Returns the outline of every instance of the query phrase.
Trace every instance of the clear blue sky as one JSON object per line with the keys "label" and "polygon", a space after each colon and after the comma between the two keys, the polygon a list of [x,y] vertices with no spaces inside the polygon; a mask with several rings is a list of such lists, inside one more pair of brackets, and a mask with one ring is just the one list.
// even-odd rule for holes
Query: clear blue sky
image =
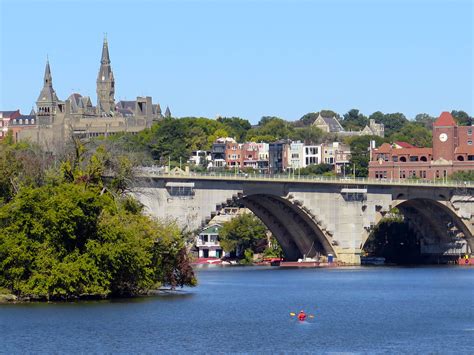
{"label": "clear blue sky", "polygon": [[406,113],[409,118],[422,111],[436,116],[443,110],[459,109],[474,115],[474,6],[471,0],[342,1],[198,1],[42,1],[0,0],[1,51],[0,60],[0,110],[18,109],[28,114],[41,89],[46,55],[50,59],[54,87],[60,99],[65,99],[73,92],[89,95],[96,101],[95,83],[99,65],[103,34],[107,32],[113,69],[116,81],[116,99],[133,99],[139,95],[150,95],[161,104],[163,111],[168,104],[174,116],[240,116],[256,123],[262,115],[273,115],[294,121],[307,112],[332,109],[342,114],[355,107],[367,115],[375,111]]}

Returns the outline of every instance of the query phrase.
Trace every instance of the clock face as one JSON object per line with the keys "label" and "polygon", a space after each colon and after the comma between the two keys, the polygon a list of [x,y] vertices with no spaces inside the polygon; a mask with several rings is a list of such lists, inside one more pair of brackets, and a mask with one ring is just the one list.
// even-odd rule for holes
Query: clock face
{"label": "clock face", "polygon": [[448,138],[447,134],[445,133],[441,133],[439,136],[439,140],[442,142],[446,142]]}

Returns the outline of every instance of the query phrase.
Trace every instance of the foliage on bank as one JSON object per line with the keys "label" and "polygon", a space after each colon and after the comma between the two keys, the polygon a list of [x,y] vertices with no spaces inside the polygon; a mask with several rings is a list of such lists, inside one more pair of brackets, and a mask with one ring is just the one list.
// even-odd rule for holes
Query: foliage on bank
{"label": "foliage on bank", "polygon": [[282,252],[281,248],[275,238],[269,235],[266,227],[261,220],[251,213],[243,213],[224,223],[219,233],[219,238],[220,244],[224,250],[241,258],[248,263],[252,262],[254,253],[262,253],[266,257],[279,257]]}
{"label": "foliage on bank", "polygon": [[[130,168],[125,159],[116,159],[114,177],[106,182],[102,178],[105,169],[115,166],[102,148],[89,155],[77,141],[71,158],[51,164],[38,182],[25,180],[12,186],[12,180],[22,169],[16,166],[11,173],[12,179],[0,181],[3,201],[0,205],[0,287],[8,289],[13,294],[22,298],[45,299],[65,299],[89,297],[135,296],[159,286],[174,287],[197,284],[189,261],[182,233],[174,223],[155,220],[143,214],[141,205],[134,199],[124,194]],[[0,147],[8,152],[22,148],[10,145]],[[20,165],[26,162],[19,160]]]}

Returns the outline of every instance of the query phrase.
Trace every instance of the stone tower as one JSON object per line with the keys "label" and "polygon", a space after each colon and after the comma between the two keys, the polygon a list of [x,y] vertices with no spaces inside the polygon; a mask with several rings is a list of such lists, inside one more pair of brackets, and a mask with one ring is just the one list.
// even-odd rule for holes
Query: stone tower
{"label": "stone tower", "polygon": [[109,52],[108,47],[108,43],[106,38],[104,38],[103,46],[102,50],[101,63],[100,68],[97,79],[97,112],[99,116],[113,116],[113,112],[115,111],[115,99],[114,101],[115,83],[113,73],[110,64]]}
{"label": "stone tower", "polygon": [[37,120],[39,125],[51,125],[54,121],[54,117],[56,113],[58,103],[58,99],[56,94],[53,88],[52,81],[52,77],[50,67],[49,60],[47,60],[45,70],[43,87],[38,98],[36,103],[37,107]]}

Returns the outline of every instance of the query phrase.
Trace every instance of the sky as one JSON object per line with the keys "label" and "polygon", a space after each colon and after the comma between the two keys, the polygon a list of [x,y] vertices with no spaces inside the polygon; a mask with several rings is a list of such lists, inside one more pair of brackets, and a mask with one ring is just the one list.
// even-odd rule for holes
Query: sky
{"label": "sky", "polygon": [[60,99],[65,99],[75,91],[96,101],[96,82],[104,33],[107,34],[116,87],[115,98],[131,100],[138,96],[150,95],[164,109],[169,106],[174,117],[197,116],[214,118],[218,116],[238,116],[256,123],[263,116],[275,116],[294,121],[309,112],[330,109],[342,114],[355,107],[368,116],[375,111],[404,113],[409,119],[422,112],[437,116],[443,111],[462,110],[474,115],[474,0],[409,0],[389,1],[327,0],[323,1],[283,0],[215,0],[155,1],[146,0],[52,1],[0,0],[0,110],[20,110],[27,114],[34,105],[42,86],[46,57],[50,61],[54,87]]}

